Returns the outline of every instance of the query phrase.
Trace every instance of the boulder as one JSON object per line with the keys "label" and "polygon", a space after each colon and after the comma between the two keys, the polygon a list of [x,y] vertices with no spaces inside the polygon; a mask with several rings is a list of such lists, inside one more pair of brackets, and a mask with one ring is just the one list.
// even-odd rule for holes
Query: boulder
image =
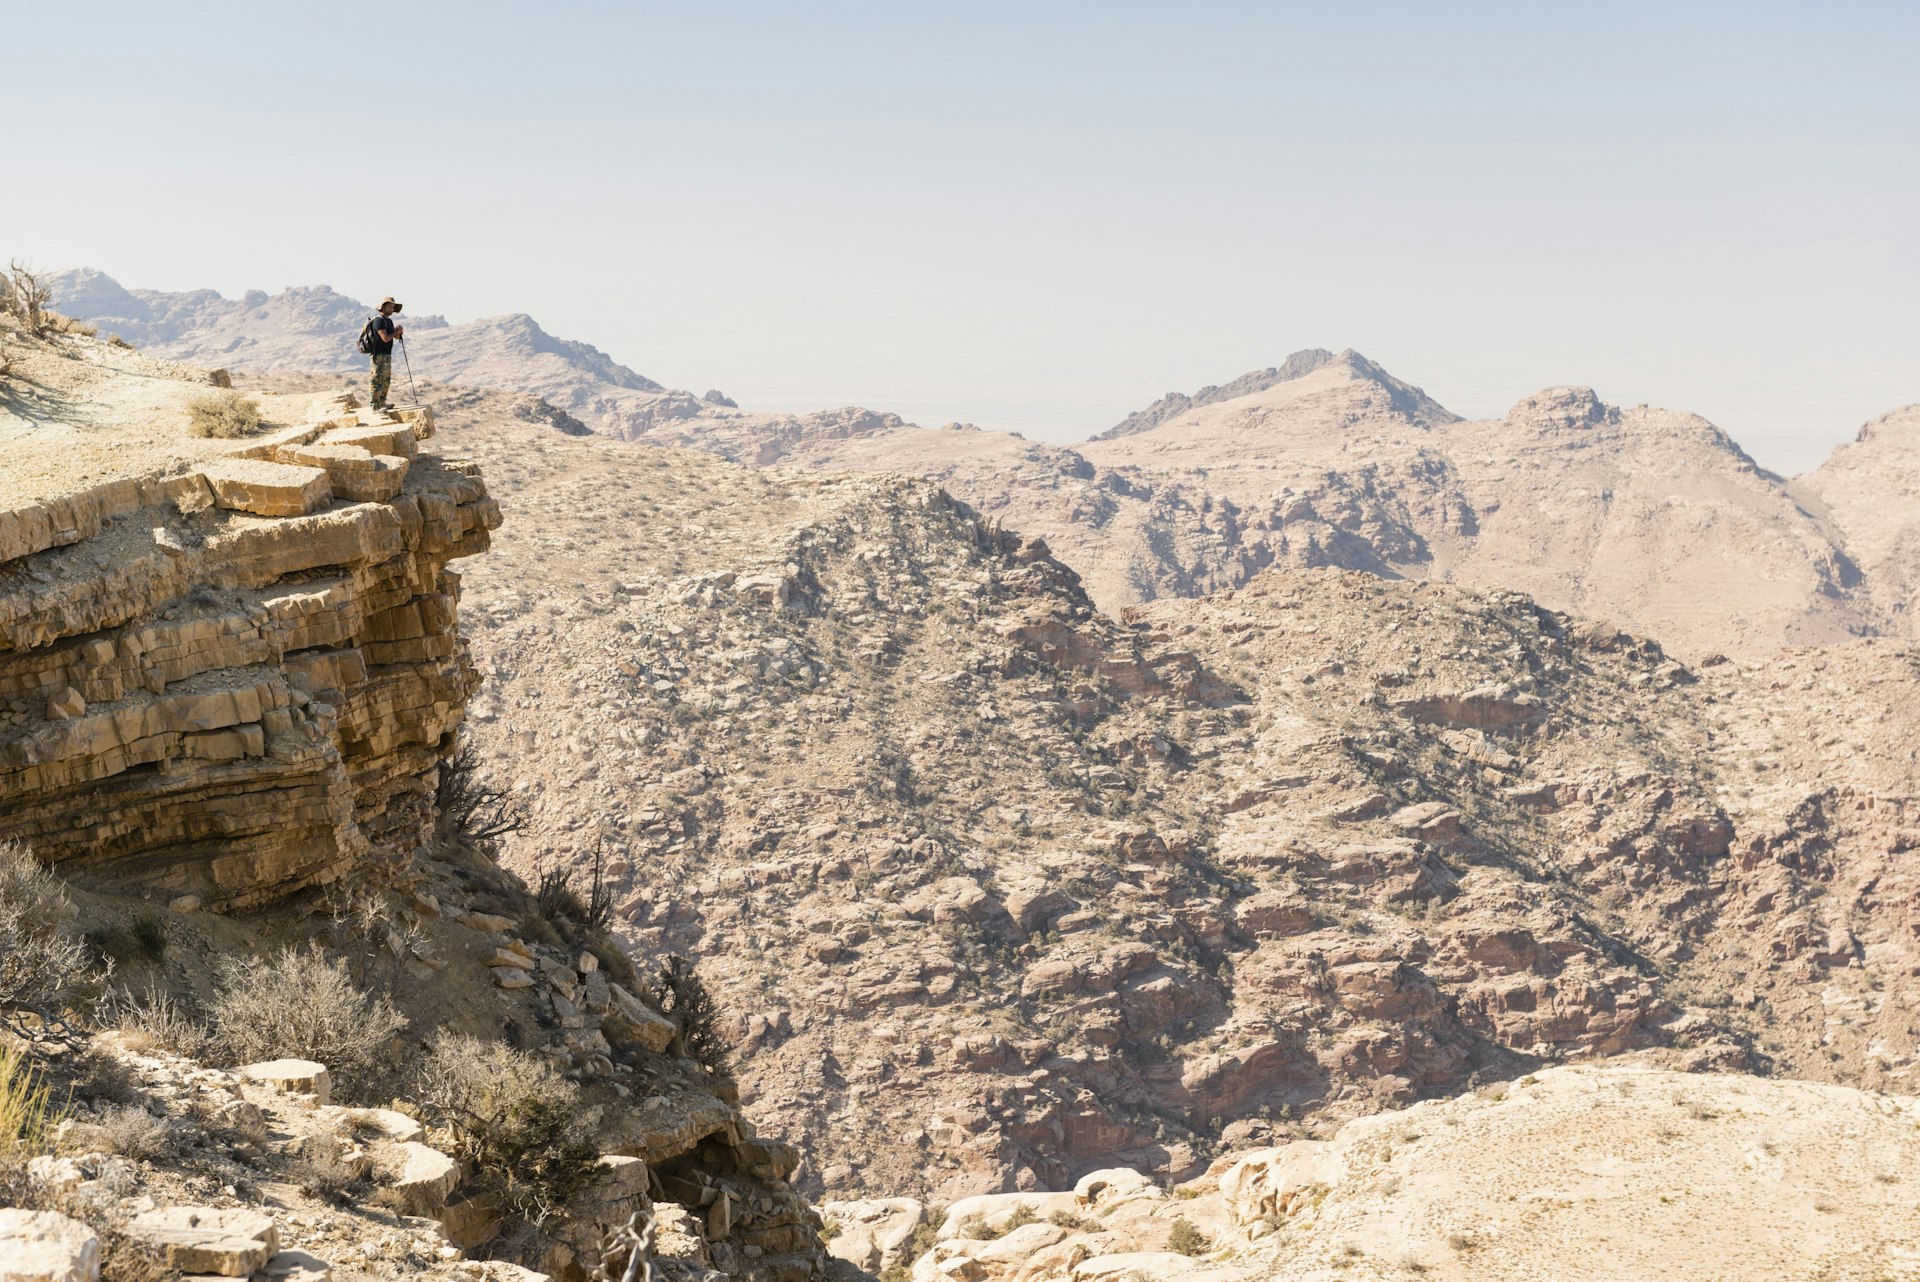
{"label": "boulder", "polygon": [[398,1145],[400,1160],[392,1188],[393,1193],[401,1202],[407,1214],[429,1217],[436,1216],[445,1208],[450,1194],[458,1186],[461,1176],[459,1166],[451,1157],[418,1141],[405,1141]]}
{"label": "boulder", "polygon": [[1072,1282],[1119,1282],[1130,1277],[1167,1278],[1192,1270],[1194,1262],[1190,1257],[1171,1252],[1127,1252],[1091,1257],[1073,1265],[1068,1276]]}
{"label": "boulder", "polygon": [[84,1224],[54,1212],[0,1209],[0,1282],[99,1282],[102,1255],[96,1235]]}
{"label": "boulder", "polygon": [[220,1277],[249,1277],[278,1253],[278,1231],[272,1219],[250,1211],[191,1207],[176,1207],[148,1211],[134,1217],[127,1230],[129,1237],[153,1247],[168,1267],[187,1274],[208,1274]]}
{"label": "boulder", "polygon": [[290,1094],[312,1096],[317,1104],[326,1105],[331,1097],[330,1075],[326,1067],[316,1062],[297,1059],[286,1059],[243,1066],[236,1071],[244,1078]]}
{"label": "boulder", "polygon": [[672,1042],[678,1031],[677,1026],[663,1016],[650,1009],[628,990],[619,984],[610,984],[609,989],[610,1004],[604,1018],[605,1029],[611,1035],[638,1043],[648,1050],[657,1053],[664,1051]]}
{"label": "boulder", "polygon": [[322,511],[332,502],[332,488],[325,468],[284,464],[254,459],[232,458],[207,463],[200,469],[213,489],[215,504],[220,508],[263,516],[280,517],[303,516]]}

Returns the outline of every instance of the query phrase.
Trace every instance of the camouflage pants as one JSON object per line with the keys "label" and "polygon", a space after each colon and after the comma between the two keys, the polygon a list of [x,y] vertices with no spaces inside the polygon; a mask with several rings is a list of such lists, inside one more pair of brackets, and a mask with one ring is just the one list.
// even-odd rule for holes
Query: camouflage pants
{"label": "camouflage pants", "polygon": [[390,354],[371,354],[371,401],[374,406],[387,404],[392,373],[392,362]]}

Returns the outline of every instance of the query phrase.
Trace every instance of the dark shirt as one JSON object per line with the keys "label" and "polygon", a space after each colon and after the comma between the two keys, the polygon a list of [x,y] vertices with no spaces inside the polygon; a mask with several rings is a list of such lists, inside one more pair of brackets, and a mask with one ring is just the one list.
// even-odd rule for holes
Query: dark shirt
{"label": "dark shirt", "polygon": [[382,355],[391,355],[393,348],[393,333],[395,326],[391,316],[378,316],[372,319],[373,330],[370,336],[370,344],[373,354]]}

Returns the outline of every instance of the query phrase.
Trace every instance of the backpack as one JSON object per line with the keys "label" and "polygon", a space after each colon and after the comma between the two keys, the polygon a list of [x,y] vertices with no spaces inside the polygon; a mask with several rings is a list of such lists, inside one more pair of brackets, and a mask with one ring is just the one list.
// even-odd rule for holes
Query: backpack
{"label": "backpack", "polygon": [[373,354],[376,350],[374,344],[375,326],[377,322],[374,318],[369,318],[360,333],[357,344],[358,351],[364,354]]}

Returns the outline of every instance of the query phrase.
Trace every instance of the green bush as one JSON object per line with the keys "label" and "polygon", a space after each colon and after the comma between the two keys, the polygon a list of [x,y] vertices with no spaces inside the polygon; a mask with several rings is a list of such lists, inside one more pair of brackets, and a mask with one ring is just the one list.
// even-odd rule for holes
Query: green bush
{"label": "green bush", "polygon": [[251,435],[259,429],[261,423],[259,402],[230,391],[223,391],[194,399],[188,404],[189,430],[193,436],[207,438],[236,438]]}
{"label": "green bush", "polygon": [[141,955],[152,961],[160,961],[164,959],[170,939],[170,928],[167,922],[155,913],[147,912],[135,917],[130,926],[130,934]]}
{"label": "green bush", "polygon": [[1168,1237],[1168,1250],[1187,1256],[1197,1256],[1208,1250],[1210,1245],[1209,1239],[1190,1221],[1183,1216],[1175,1219],[1170,1229]]}

